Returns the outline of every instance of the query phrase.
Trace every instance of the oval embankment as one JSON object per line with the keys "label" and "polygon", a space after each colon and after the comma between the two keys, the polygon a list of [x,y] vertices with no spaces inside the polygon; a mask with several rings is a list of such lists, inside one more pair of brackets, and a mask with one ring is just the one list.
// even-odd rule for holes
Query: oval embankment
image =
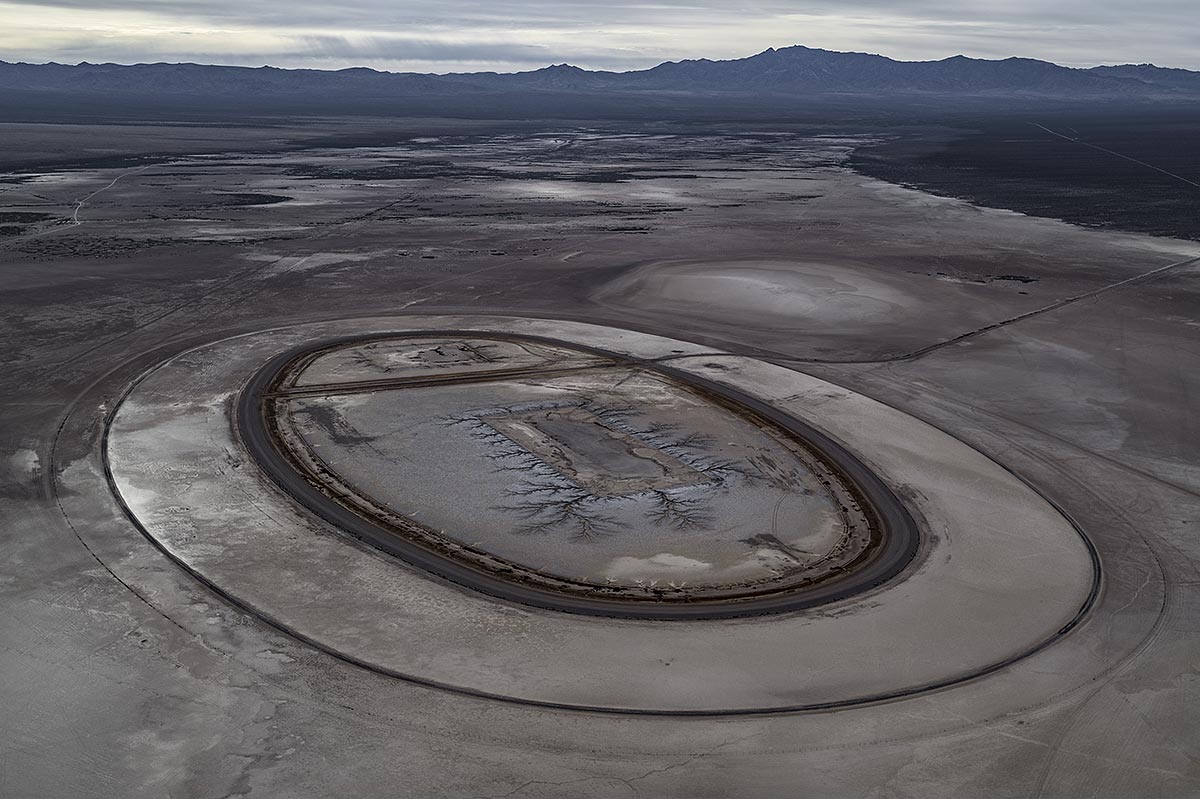
{"label": "oval embankment", "polygon": [[[350,337],[279,354],[257,373],[240,394],[237,418],[243,443],[272,479],[306,508],[355,537],[446,579],[503,599],[555,610],[624,618],[681,619],[728,618],[814,607],[878,586],[901,571],[918,549],[917,526],[892,491],[846,449],[814,429],[732,387],[644,360],[525,336],[445,332],[432,336]],[[493,354],[489,369],[480,368],[478,351],[518,345],[542,350],[520,370]],[[583,469],[596,441],[624,456]],[[436,354],[435,368],[413,368],[400,355]],[[464,353],[465,364],[445,369],[450,351]],[[402,430],[404,435],[367,435],[371,429]],[[325,383],[305,379],[313,371],[325,373]],[[470,483],[469,495],[455,488]]]}
{"label": "oval embankment", "polygon": [[[763,713],[841,707],[919,693],[985,675],[1046,649],[1078,621],[1095,595],[1096,572],[1090,549],[1078,531],[1045,500],[1001,466],[961,442],[886,405],[793,370],[660,337],[576,323],[491,317],[427,317],[351,320],[286,328],[220,341],[177,356],[143,376],[116,411],[106,436],[105,453],[112,486],[138,527],[175,561],[240,606],[322,650],[385,674],[431,686],[520,703],[621,713],[686,714]],[[670,377],[714,383],[752,413],[786,415],[846,449],[917,518],[924,536],[918,556],[890,581],[828,605],[768,615],[672,622],[564,613],[472,590],[361,543],[299,504],[260,469],[239,441],[236,399],[263,364],[318,342],[439,331],[551,339],[635,360],[669,358]]]}

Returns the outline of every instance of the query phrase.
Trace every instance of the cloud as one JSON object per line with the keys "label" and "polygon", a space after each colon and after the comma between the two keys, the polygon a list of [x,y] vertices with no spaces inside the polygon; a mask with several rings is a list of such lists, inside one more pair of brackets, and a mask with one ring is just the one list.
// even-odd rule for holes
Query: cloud
{"label": "cloud", "polygon": [[591,68],[630,69],[688,57],[730,58],[796,43],[831,49],[877,52],[904,59],[938,58],[960,53],[981,57],[1031,56],[1073,65],[1151,61],[1165,65],[1200,68],[1200,54],[1189,38],[1200,16],[1195,0],[1144,0],[1134,8],[1125,0],[1007,0],[1003,3],[975,0],[657,0],[653,2],[578,0],[550,3],[533,0],[346,0],[339,3],[291,0],[0,0],[0,59],[36,61],[172,61],[338,67],[361,65],[400,70],[527,69],[564,61]]}

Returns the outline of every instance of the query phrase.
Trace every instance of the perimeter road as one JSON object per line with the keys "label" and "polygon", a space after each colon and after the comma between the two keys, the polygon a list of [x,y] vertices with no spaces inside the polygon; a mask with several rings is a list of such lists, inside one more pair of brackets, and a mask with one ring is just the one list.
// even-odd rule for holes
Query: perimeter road
{"label": "perimeter road", "polygon": [[296,360],[319,350],[354,345],[387,338],[429,337],[430,330],[326,339],[287,351],[269,360],[242,389],[235,408],[236,429],[244,446],[272,481],[305,508],[341,530],[435,576],[503,600],[558,611],[603,617],[669,620],[733,618],[794,611],[843,600],[873,588],[898,575],[916,555],[920,540],[918,526],[898,498],[873,471],[828,435],[742,391],[651,360],[635,358],[552,338],[476,331],[435,331],[437,335],[501,339],[546,344],[604,357],[622,365],[654,371],[768,422],[807,444],[856,491],[867,513],[875,516],[882,539],[870,558],[844,576],[808,587],[740,599],[649,602],[586,597],[519,584],[442,555],[350,510],[324,493],[279,450],[266,421],[266,403],[282,375]]}

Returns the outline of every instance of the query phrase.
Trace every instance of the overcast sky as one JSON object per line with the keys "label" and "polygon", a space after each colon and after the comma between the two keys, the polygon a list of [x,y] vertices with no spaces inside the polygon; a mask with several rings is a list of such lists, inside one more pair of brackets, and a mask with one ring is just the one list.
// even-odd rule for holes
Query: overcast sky
{"label": "overcast sky", "polygon": [[940,58],[957,54],[989,58],[1015,55],[1041,58],[1072,66],[1134,62],[1200,69],[1200,48],[1194,38],[1200,23],[1200,0],[745,0],[565,0],[553,3],[525,0],[0,0],[0,60],[65,63],[170,61],[325,68],[356,66],[431,72],[484,70],[513,71],[566,62],[589,68],[624,70],[648,67],[667,59],[743,57],[768,48],[799,44],[829,49],[873,52],[907,60]]}

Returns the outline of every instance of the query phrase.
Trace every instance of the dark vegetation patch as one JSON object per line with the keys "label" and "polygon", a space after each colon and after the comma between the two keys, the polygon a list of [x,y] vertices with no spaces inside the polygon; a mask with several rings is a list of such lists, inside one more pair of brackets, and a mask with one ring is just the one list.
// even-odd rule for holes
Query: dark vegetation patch
{"label": "dark vegetation patch", "polygon": [[25,230],[25,228],[18,226],[0,226],[0,238],[21,235]]}
{"label": "dark vegetation patch", "polygon": [[211,206],[224,207],[237,207],[271,205],[291,201],[293,197],[261,193],[221,193],[214,196],[207,204]]}
{"label": "dark vegetation patch", "polygon": [[[850,158],[850,166],[860,173],[941,195],[957,197],[979,205],[1005,208],[1036,216],[1055,218],[1082,225],[1200,240],[1200,184],[1200,161],[1200,112],[1146,113],[1140,116],[1112,115],[1031,115],[1027,118],[979,119],[974,131],[920,131],[902,134],[886,142],[857,149]],[[1038,125],[1067,137],[1056,136]]]}
{"label": "dark vegetation patch", "polygon": [[26,255],[39,260],[50,260],[73,257],[82,257],[102,259],[120,257],[142,250],[193,243],[186,239],[168,238],[138,239],[122,237],[73,237],[61,236],[56,238],[45,238],[35,239],[17,246],[17,250]]}
{"label": "dark vegetation patch", "polygon": [[52,214],[34,212],[0,212],[0,224],[9,223],[22,223],[27,224],[58,218]]}
{"label": "dark vegetation patch", "polygon": [[151,165],[162,161],[163,155],[113,155],[59,160],[47,159],[43,167],[22,169],[20,173],[8,176],[5,182],[23,182],[34,178],[50,169],[57,171],[112,169],[123,169]]}

